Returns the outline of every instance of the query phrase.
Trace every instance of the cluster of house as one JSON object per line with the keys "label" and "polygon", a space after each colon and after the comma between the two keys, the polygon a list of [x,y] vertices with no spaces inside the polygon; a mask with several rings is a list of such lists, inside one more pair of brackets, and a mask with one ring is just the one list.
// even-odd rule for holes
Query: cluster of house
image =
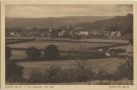
{"label": "cluster of house", "polygon": [[120,38],[122,35],[120,31],[112,31],[109,36],[109,38],[114,38],[117,37],[115,38]]}
{"label": "cluster of house", "polygon": [[74,30],[76,31],[72,30],[54,30],[50,29],[47,31],[40,32],[38,31],[34,31],[36,32],[31,31],[26,33],[20,32],[15,32],[9,31],[11,32],[6,32],[6,36],[9,37],[33,37],[31,36],[38,37],[72,37],[79,36],[80,38],[93,37],[97,37],[101,36],[99,37],[114,38],[120,38],[122,35],[120,31],[102,32],[104,33],[96,31],[81,30],[76,30],[78,31]]}

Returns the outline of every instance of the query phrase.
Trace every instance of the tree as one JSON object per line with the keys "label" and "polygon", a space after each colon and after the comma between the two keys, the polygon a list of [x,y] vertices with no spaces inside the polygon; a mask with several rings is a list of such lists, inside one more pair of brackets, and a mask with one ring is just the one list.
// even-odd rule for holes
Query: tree
{"label": "tree", "polygon": [[6,59],[9,59],[10,58],[12,54],[11,49],[10,47],[6,46],[5,51]]}
{"label": "tree", "polygon": [[23,71],[23,67],[18,65],[17,65],[15,61],[7,61],[6,64],[6,82],[20,82],[22,79],[23,81],[22,77]]}
{"label": "tree", "polygon": [[39,58],[41,55],[41,51],[34,47],[30,47],[29,49],[28,47],[26,51],[27,57],[32,59],[35,58]]}
{"label": "tree", "polygon": [[48,46],[47,47],[44,51],[44,55],[46,59],[58,59],[60,57],[60,53],[58,47],[55,45],[52,44]]}

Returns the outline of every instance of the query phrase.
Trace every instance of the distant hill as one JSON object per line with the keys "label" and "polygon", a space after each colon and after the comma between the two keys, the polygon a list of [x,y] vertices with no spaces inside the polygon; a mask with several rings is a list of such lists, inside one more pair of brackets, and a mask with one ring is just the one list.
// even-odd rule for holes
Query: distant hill
{"label": "distant hill", "polygon": [[51,28],[49,27],[55,28],[63,26],[72,25],[74,25],[80,23],[87,23],[91,22],[89,23],[94,22],[100,20],[104,20],[112,18],[112,16],[72,16],[68,17],[58,17],[42,18],[6,18],[6,28],[10,29],[11,28],[25,28],[29,29],[34,27],[41,28]]}
{"label": "distant hill", "polygon": [[100,20],[93,22],[84,23],[80,23],[72,27],[74,28],[78,28],[78,27],[83,29],[84,30],[93,31],[97,31],[101,33],[101,32],[108,31],[108,32],[113,31],[121,31],[123,35],[124,34],[133,34],[133,15],[131,14],[129,14],[125,16],[117,16],[113,18],[105,20]]}

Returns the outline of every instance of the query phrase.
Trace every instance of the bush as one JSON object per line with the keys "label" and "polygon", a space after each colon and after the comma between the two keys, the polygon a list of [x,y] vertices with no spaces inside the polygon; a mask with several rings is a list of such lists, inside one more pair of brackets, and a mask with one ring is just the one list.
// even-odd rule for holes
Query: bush
{"label": "bush", "polygon": [[48,46],[47,47],[44,51],[44,57],[47,59],[53,60],[54,59],[58,59],[60,57],[60,53],[58,47],[55,45],[52,44]]}
{"label": "bush", "polygon": [[127,60],[124,64],[120,65],[117,71],[116,70],[117,75],[117,79],[126,79],[124,78],[131,80],[133,80],[133,59],[131,60]]}
{"label": "bush", "polygon": [[54,65],[53,65],[47,69],[42,71],[38,70],[35,69],[31,74],[30,79],[30,83],[65,83],[72,82],[70,83],[77,82],[90,82],[88,81],[92,82],[92,80],[95,81],[93,80],[98,80],[102,81],[106,80],[111,81],[123,80],[126,79],[133,80],[133,69],[131,61],[128,61],[120,66],[116,72],[117,73],[108,73],[107,71],[103,70],[101,70],[97,73],[95,73],[93,72],[91,67],[90,67],[85,63],[81,60],[80,60],[78,61],[76,62],[78,63],[75,63],[74,67],[66,69],[62,69],[61,67]]}
{"label": "bush", "polygon": [[76,73],[72,73],[74,74],[72,75],[74,79],[74,81],[79,82],[91,81],[93,79],[94,75],[94,74],[91,67],[86,67],[82,65],[83,66],[78,66],[75,70],[74,68],[75,72]]}
{"label": "bush", "polygon": [[115,80],[115,74],[111,73],[108,73],[107,71],[100,69],[102,70],[99,70],[97,74],[96,74],[94,78],[97,80]]}
{"label": "bush", "polygon": [[43,78],[44,74],[43,76],[44,73],[41,73],[43,72],[38,69],[33,69],[31,73],[31,75],[29,79],[29,82],[36,83],[40,82],[43,83],[44,77]]}
{"label": "bush", "polygon": [[61,68],[61,67],[54,65],[53,65],[47,69],[46,72],[48,74],[45,74],[46,78],[46,80],[50,82],[51,83],[53,83],[58,82],[56,83],[62,82],[65,78],[64,72]]}
{"label": "bush", "polygon": [[30,78],[30,82],[33,83],[57,83],[72,82],[81,82],[88,81],[92,80],[92,79],[94,75],[94,74],[91,69],[90,67],[86,67],[85,64],[83,67],[83,63],[82,65],[76,66],[75,68],[63,69],[61,67],[54,65],[53,65],[47,69],[42,71],[34,69],[36,70],[32,71]]}
{"label": "bush", "polygon": [[10,47],[6,46],[5,51],[6,59],[9,59],[10,58],[12,54],[11,49]]}
{"label": "bush", "polygon": [[23,67],[22,67],[18,65],[13,61],[6,61],[6,68],[5,66],[6,70],[6,82],[20,82],[22,79]]}
{"label": "bush", "polygon": [[59,67],[55,65],[53,65],[47,69],[42,71],[43,70],[40,70],[36,69],[32,71],[30,78],[30,82],[33,83],[56,83],[63,82],[65,80],[64,76],[66,76],[62,73],[65,72]]}
{"label": "bush", "polygon": [[34,47],[29,47],[31,48],[27,48],[26,53],[27,57],[31,59],[38,58],[42,57],[41,56],[41,51]]}

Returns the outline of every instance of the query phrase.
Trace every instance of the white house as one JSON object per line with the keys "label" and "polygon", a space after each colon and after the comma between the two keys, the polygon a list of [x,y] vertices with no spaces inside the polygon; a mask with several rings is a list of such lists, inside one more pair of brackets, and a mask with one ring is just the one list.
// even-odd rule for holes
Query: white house
{"label": "white house", "polygon": [[116,32],[114,31],[112,31],[109,36],[109,38],[114,38],[116,36]]}
{"label": "white house", "polygon": [[78,35],[84,36],[88,36],[89,34],[89,32],[87,31],[80,31],[79,30]]}
{"label": "white house", "polygon": [[119,38],[122,36],[121,32],[119,31],[117,31],[116,37]]}
{"label": "white house", "polygon": [[109,38],[120,38],[122,35],[120,31],[112,31],[109,36]]}
{"label": "white house", "polygon": [[15,33],[13,32],[10,33],[11,36],[15,36]]}
{"label": "white house", "polygon": [[64,36],[65,31],[63,30],[64,31],[60,31],[58,34],[58,36]]}

